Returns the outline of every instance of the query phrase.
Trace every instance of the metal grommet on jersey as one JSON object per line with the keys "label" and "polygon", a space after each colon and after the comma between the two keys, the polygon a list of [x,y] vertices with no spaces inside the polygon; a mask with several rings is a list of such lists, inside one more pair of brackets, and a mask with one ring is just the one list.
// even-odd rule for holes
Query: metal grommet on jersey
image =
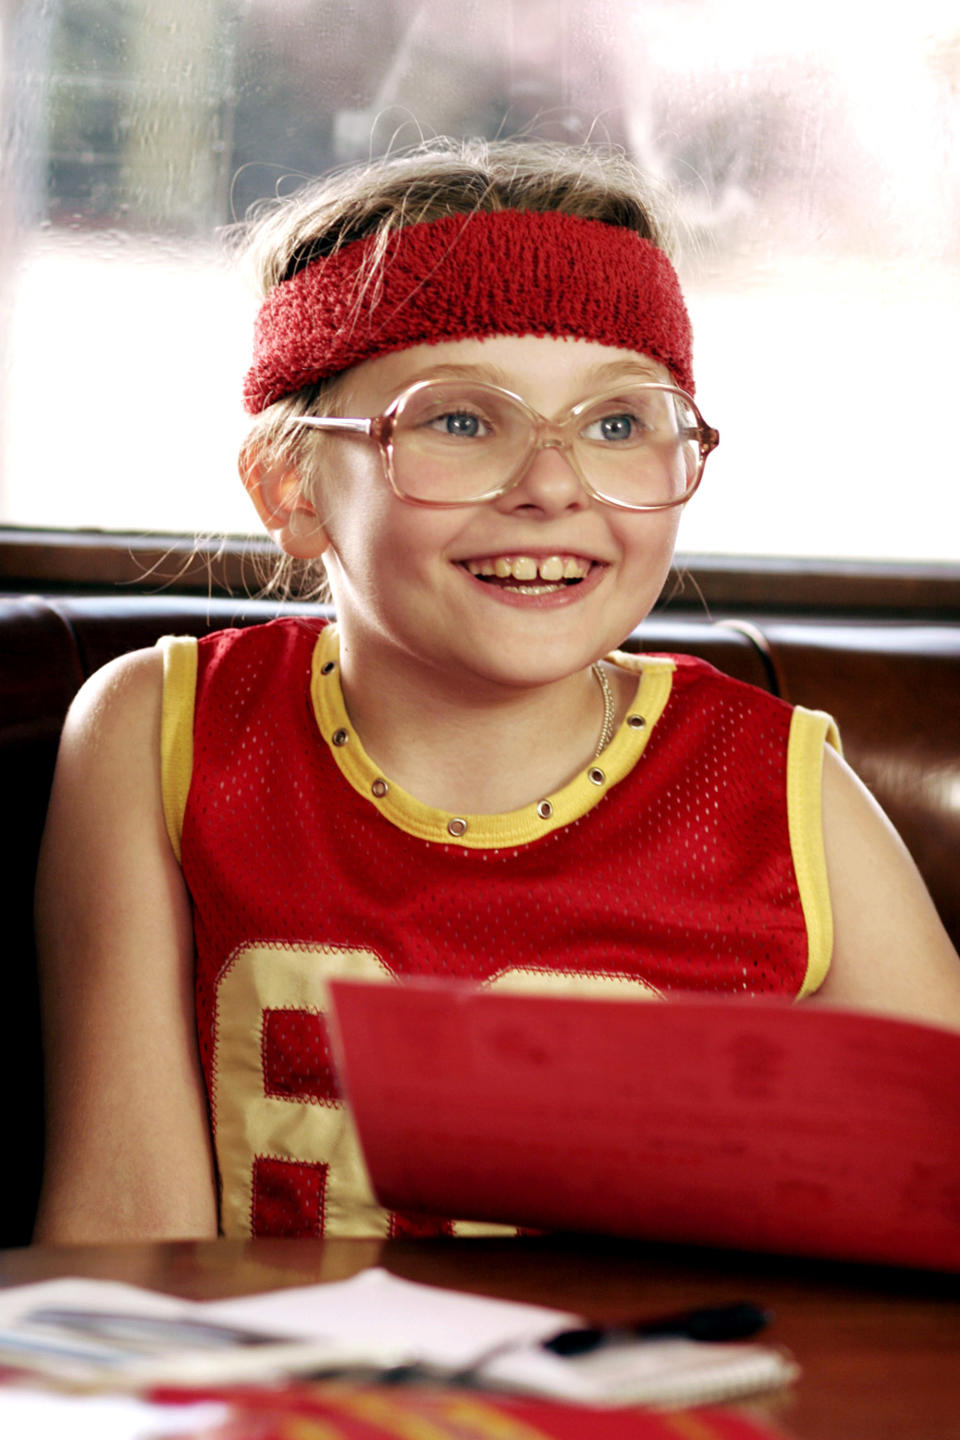
{"label": "metal grommet on jersey", "polygon": [[371,784],[371,793],[378,798],[382,798],[387,795],[389,788],[387,781],[382,778],[378,778]]}
{"label": "metal grommet on jersey", "polygon": [[448,821],[447,826],[448,833],[455,838],[460,838],[467,832],[467,821],[460,817],[455,817]]}
{"label": "metal grommet on jersey", "polygon": [[537,813],[540,818],[545,820],[551,818],[553,814],[553,806],[549,800],[541,800],[537,806]]}
{"label": "metal grommet on jersey", "polygon": [[634,729],[642,729],[646,724],[646,720],[644,716],[637,714],[632,714],[627,717],[627,725]]}
{"label": "metal grommet on jersey", "polygon": [[336,668],[336,662],[332,661],[327,661],[321,668],[321,674],[326,676],[332,673]]}
{"label": "metal grommet on jersey", "polygon": [[332,738],[333,745],[340,747],[346,745],[349,739],[349,733],[345,728],[340,728],[333,733]]}
{"label": "metal grommet on jersey", "polygon": [[605,772],[598,767],[593,767],[587,771],[588,778],[594,785],[601,786],[605,783],[606,779]]}

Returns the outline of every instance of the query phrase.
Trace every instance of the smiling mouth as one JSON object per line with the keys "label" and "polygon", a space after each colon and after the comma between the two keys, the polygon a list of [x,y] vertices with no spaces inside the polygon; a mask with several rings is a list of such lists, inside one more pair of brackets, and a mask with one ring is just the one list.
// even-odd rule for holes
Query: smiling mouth
{"label": "smiling mouth", "polygon": [[466,570],[477,579],[498,588],[534,595],[545,594],[582,583],[594,563],[585,557],[558,554],[545,557],[535,557],[527,555],[500,555],[461,562]]}

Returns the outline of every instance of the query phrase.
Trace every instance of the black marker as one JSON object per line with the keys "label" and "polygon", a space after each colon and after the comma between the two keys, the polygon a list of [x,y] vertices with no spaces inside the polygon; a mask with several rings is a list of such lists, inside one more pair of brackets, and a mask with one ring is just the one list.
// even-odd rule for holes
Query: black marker
{"label": "black marker", "polygon": [[624,1324],[564,1330],[541,1343],[542,1347],[560,1356],[574,1356],[588,1353],[606,1344],[627,1342],[637,1339],[673,1336],[708,1342],[729,1341],[749,1338],[765,1328],[773,1318],[770,1312],[751,1302],[739,1302],[712,1307],[701,1308]]}

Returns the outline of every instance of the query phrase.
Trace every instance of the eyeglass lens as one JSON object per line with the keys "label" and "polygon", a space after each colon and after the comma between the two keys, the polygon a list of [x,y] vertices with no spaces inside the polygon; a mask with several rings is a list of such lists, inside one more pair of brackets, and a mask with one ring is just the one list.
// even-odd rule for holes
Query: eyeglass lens
{"label": "eyeglass lens", "polygon": [[[516,478],[531,458],[537,442],[537,420],[507,393],[482,385],[440,382],[416,388],[403,397],[396,411],[393,432],[394,479],[399,489],[409,497],[428,502],[460,502],[497,492]],[[679,391],[636,384],[578,406],[564,428],[565,445],[575,468],[598,495],[628,506],[656,506],[677,503],[694,489],[700,472],[699,417],[687,398]]]}

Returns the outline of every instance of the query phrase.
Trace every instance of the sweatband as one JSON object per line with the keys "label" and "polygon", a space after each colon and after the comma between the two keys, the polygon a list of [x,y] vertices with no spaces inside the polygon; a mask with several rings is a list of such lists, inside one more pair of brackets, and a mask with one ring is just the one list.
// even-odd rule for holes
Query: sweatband
{"label": "sweatband", "polygon": [[244,407],[254,415],[284,396],[370,358],[417,345],[501,335],[535,335],[584,339],[640,353],[662,363],[682,390],[693,393],[691,327],[675,270],[664,252],[631,229],[564,213],[503,211],[451,216],[398,228],[387,238],[382,262],[371,275],[372,237],[352,242],[270,289],[255,324],[254,359],[244,385]]}

